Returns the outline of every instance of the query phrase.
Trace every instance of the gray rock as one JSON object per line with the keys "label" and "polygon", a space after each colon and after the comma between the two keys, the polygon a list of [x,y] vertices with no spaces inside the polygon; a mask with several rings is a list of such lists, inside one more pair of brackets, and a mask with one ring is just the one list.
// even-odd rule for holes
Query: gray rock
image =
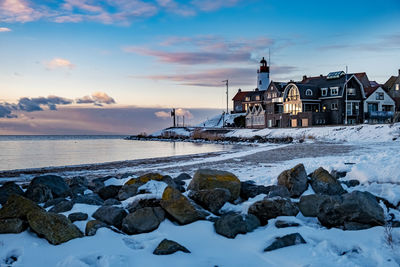
{"label": "gray rock", "polygon": [[134,234],[145,233],[150,232],[158,228],[159,224],[163,221],[165,217],[165,213],[163,209],[159,207],[151,208],[153,207],[146,207],[137,210],[134,212],[127,215],[123,220],[122,225],[122,229],[125,233],[130,234]]}
{"label": "gray rock", "polygon": [[94,236],[96,233],[98,229],[103,228],[108,228],[108,225],[105,223],[101,221],[97,220],[90,220],[92,221],[88,221],[85,228],[85,235],[88,236]]}
{"label": "gray rock", "polygon": [[98,195],[104,200],[110,199],[111,198],[115,198],[118,194],[118,193],[122,186],[110,185],[102,188],[98,191]]}
{"label": "gray rock", "polygon": [[90,194],[86,195],[79,195],[74,197],[73,200],[76,203],[78,203],[90,205],[97,205],[99,206],[104,204],[104,201],[96,194]]}
{"label": "gray rock", "polygon": [[221,209],[223,205],[231,199],[231,195],[229,190],[221,188],[214,188],[216,189],[206,190],[192,191],[189,195],[189,197],[204,208],[210,211],[215,214],[218,214],[219,210]]}
{"label": "gray rock", "polygon": [[33,211],[28,213],[27,217],[30,228],[40,236],[44,236],[51,244],[57,245],[68,241],[75,238],[83,237],[83,235],[79,229],[73,224],[69,221],[67,217],[63,215],[49,212],[39,211]]}
{"label": "gray rock", "polygon": [[278,196],[283,197],[290,197],[290,196],[289,192],[285,186],[277,185],[266,186],[260,185],[256,185],[254,181],[251,180],[247,181],[241,182],[241,186],[240,197],[245,200],[249,199],[261,194],[265,194],[270,198]]}
{"label": "gray rock", "polygon": [[317,217],[318,214],[320,209],[321,204],[330,196],[325,195],[311,194],[312,195],[301,196],[300,200],[298,204],[298,207],[302,214],[306,217]]}
{"label": "gray rock", "polygon": [[105,187],[104,180],[105,182],[104,178],[98,178],[94,179],[90,181],[89,180],[88,187],[89,189],[96,193],[102,188]]}
{"label": "gray rock", "polygon": [[267,198],[281,197],[282,198],[289,198],[290,196],[290,194],[288,190],[285,186],[277,185],[272,185],[266,187],[268,191]]}
{"label": "gray rock", "polygon": [[174,253],[178,251],[181,251],[185,253],[190,253],[190,251],[188,249],[176,242],[171,240],[163,239],[157,247],[153,252],[154,255],[169,255]]}
{"label": "gray rock", "polygon": [[27,226],[25,222],[22,220],[18,218],[11,218],[7,219],[0,219],[0,234],[16,233],[20,233],[26,230]]}
{"label": "gray rock", "polygon": [[89,184],[88,180],[84,177],[80,176],[76,177],[74,177],[68,180],[67,181],[68,186],[69,184],[70,190],[72,195],[84,194],[84,191],[88,189],[88,184]]}
{"label": "gray rock", "polygon": [[88,214],[80,212],[74,212],[76,213],[72,213],[68,215],[68,219],[72,222],[79,221],[84,221],[88,219]]}
{"label": "gray rock", "polygon": [[256,216],[260,221],[262,226],[263,225],[267,224],[269,219],[275,218],[279,216],[296,216],[299,211],[296,205],[288,199],[280,198],[275,199],[266,199],[253,203],[249,208],[248,213]]}
{"label": "gray rock", "polygon": [[5,204],[9,196],[13,194],[16,195],[21,195],[21,197],[24,193],[20,187],[20,186],[16,184],[13,182],[6,182],[0,188],[0,204],[3,205]]}
{"label": "gray rock", "polygon": [[237,214],[231,213],[222,215],[220,218],[218,218],[214,224],[214,227],[217,233],[224,236],[228,238],[235,238],[237,234],[245,234],[252,231],[256,228],[260,226],[260,222],[256,216],[250,214],[248,215]]}
{"label": "gray rock", "polygon": [[103,206],[98,209],[95,212],[92,216],[94,218],[101,221],[114,226],[118,228],[119,229],[121,228],[122,220],[126,217],[127,213],[123,208],[111,206]]}
{"label": "gray rock", "polygon": [[116,199],[112,198],[108,198],[110,199],[105,200],[103,205],[107,206],[108,205],[119,205],[122,203]]}
{"label": "gray rock", "polygon": [[339,180],[337,179],[343,178],[345,177],[347,173],[346,171],[342,171],[332,170],[330,174],[334,179]]}
{"label": "gray rock", "polygon": [[292,198],[293,197],[299,197],[303,192],[307,190],[308,185],[307,184],[307,174],[306,172],[303,164],[299,164],[294,167],[294,168],[287,170],[283,171],[278,177],[278,185],[280,185],[285,186],[288,190]]}
{"label": "gray rock", "polygon": [[266,251],[264,252],[275,250],[277,249],[300,244],[305,244],[306,242],[303,238],[299,233],[291,233],[293,234],[289,234],[282,237],[277,237],[273,243],[263,250]]}
{"label": "gray rock", "polygon": [[43,207],[45,208],[56,205],[57,204],[63,201],[67,201],[66,200],[65,198],[57,198],[49,200],[46,202],[45,203]]}
{"label": "gray rock", "polygon": [[138,194],[138,188],[142,185],[140,184],[128,184],[130,185],[125,185],[120,189],[118,193],[117,198],[118,199],[121,201],[125,200],[129,198]]}
{"label": "gray rock", "polygon": [[300,226],[300,224],[295,222],[291,222],[279,220],[278,219],[275,223],[275,227],[277,228],[281,228],[296,227]]}
{"label": "gray rock", "polygon": [[64,212],[69,211],[73,208],[74,203],[71,201],[65,200],[58,203],[49,210],[49,212],[60,213]]}
{"label": "gray rock", "polygon": [[343,181],[340,182],[346,185],[346,186],[350,188],[350,187],[354,187],[360,185],[360,181],[358,180],[352,179],[353,180]]}
{"label": "gray rock", "polygon": [[145,208],[146,207],[150,207],[154,208],[157,207],[161,207],[160,202],[162,201],[159,199],[140,199],[135,201],[134,201],[128,205],[127,210],[128,208],[129,213],[132,213],[139,209]]}
{"label": "gray rock", "polygon": [[37,203],[41,203],[46,202],[53,199],[53,195],[51,189],[47,186],[43,184],[33,184],[35,185],[30,185],[24,195],[27,198]]}
{"label": "gray rock", "polygon": [[336,227],[346,229],[357,229],[355,228],[363,229],[384,224],[384,212],[374,196],[368,192],[353,191],[353,192],[344,194],[339,196],[331,196],[322,203],[320,207],[320,211],[318,214],[318,218],[321,224],[328,227]]}
{"label": "gray rock", "polygon": [[339,181],[337,180],[329,174],[326,170],[321,167],[316,170],[313,173],[311,177],[311,185],[315,193],[320,194],[333,195],[337,195],[346,193],[346,192],[342,187]]}
{"label": "gray rock", "polygon": [[175,178],[173,179],[176,181],[183,181],[192,179],[192,178],[189,174],[185,173],[182,173]]}
{"label": "gray rock", "polygon": [[0,219],[17,218],[19,218],[25,221],[28,214],[33,211],[42,211],[44,210],[31,200],[19,195],[11,195],[8,199],[6,203],[4,204],[0,210]]}
{"label": "gray rock", "polygon": [[53,197],[57,198],[60,197],[65,197],[69,195],[69,187],[65,180],[62,177],[54,175],[43,175],[45,176],[40,176],[36,177],[31,181],[30,186],[32,186],[40,184],[45,185],[51,190]]}

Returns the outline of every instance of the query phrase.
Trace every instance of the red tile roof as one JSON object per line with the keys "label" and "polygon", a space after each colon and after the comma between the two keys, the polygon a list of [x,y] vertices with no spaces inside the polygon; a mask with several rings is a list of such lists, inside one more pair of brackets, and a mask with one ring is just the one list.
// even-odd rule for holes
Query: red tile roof
{"label": "red tile roof", "polygon": [[241,92],[237,92],[235,96],[234,96],[232,100],[235,101],[243,101],[248,93],[252,91],[239,91]]}

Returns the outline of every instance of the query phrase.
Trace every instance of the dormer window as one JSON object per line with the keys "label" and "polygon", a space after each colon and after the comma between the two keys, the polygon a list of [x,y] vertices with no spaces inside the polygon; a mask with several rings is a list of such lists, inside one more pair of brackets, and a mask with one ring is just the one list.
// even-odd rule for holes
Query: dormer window
{"label": "dormer window", "polygon": [[250,97],[245,97],[245,101],[250,101]]}
{"label": "dormer window", "polygon": [[330,92],[332,96],[334,96],[338,95],[338,87],[331,87],[330,89],[331,91]]}
{"label": "dormer window", "polygon": [[356,95],[356,89],[354,88],[348,88],[347,90],[347,94],[349,95],[353,95],[352,96]]}
{"label": "dormer window", "polygon": [[311,89],[307,89],[305,94],[307,95],[305,96],[312,96],[313,94],[313,93]]}
{"label": "dormer window", "polygon": [[327,96],[327,90],[329,89],[325,88],[321,88],[321,96]]}

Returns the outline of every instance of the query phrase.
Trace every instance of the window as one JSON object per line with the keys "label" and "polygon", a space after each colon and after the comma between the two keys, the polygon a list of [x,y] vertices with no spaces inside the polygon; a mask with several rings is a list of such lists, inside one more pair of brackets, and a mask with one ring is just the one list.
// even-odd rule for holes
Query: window
{"label": "window", "polygon": [[258,95],[255,97],[256,101],[259,101],[260,100],[260,96]]}
{"label": "window", "polygon": [[331,110],[338,110],[338,104],[336,103],[332,103],[331,106]]}
{"label": "window", "polygon": [[289,101],[294,100],[300,99],[299,98],[299,94],[298,90],[296,86],[292,86],[290,90],[289,89],[288,98]]}
{"label": "window", "polygon": [[332,87],[331,89],[330,87],[331,93],[331,95],[336,96],[334,95],[338,95],[338,87]]}
{"label": "window", "polygon": [[384,93],[380,92],[379,91],[376,95],[376,100],[384,100]]}
{"label": "window", "polygon": [[399,91],[400,89],[400,84],[396,84],[395,89],[397,91]]}
{"label": "window", "polygon": [[313,94],[311,89],[307,89],[306,92],[306,96],[312,96],[312,94]]}
{"label": "window", "polygon": [[354,115],[359,115],[359,103],[357,102],[347,102],[347,115],[351,116]]}
{"label": "window", "polygon": [[347,88],[347,93],[348,95],[352,95],[352,96],[356,95],[356,89],[354,88]]}
{"label": "window", "polygon": [[262,80],[259,80],[259,85],[262,85]]}
{"label": "window", "polygon": [[245,97],[245,101],[250,101],[250,97]]}
{"label": "window", "polygon": [[327,88],[321,88],[321,95],[323,96],[327,96]]}

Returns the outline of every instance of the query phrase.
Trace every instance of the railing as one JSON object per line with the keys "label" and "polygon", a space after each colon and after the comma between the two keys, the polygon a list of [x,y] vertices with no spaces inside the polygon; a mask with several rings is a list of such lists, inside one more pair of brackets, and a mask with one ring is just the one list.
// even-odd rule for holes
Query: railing
{"label": "railing", "polygon": [[393,118],[394,116],[394,112],[390,111],[370,111],[368,112],[369,118]]}

